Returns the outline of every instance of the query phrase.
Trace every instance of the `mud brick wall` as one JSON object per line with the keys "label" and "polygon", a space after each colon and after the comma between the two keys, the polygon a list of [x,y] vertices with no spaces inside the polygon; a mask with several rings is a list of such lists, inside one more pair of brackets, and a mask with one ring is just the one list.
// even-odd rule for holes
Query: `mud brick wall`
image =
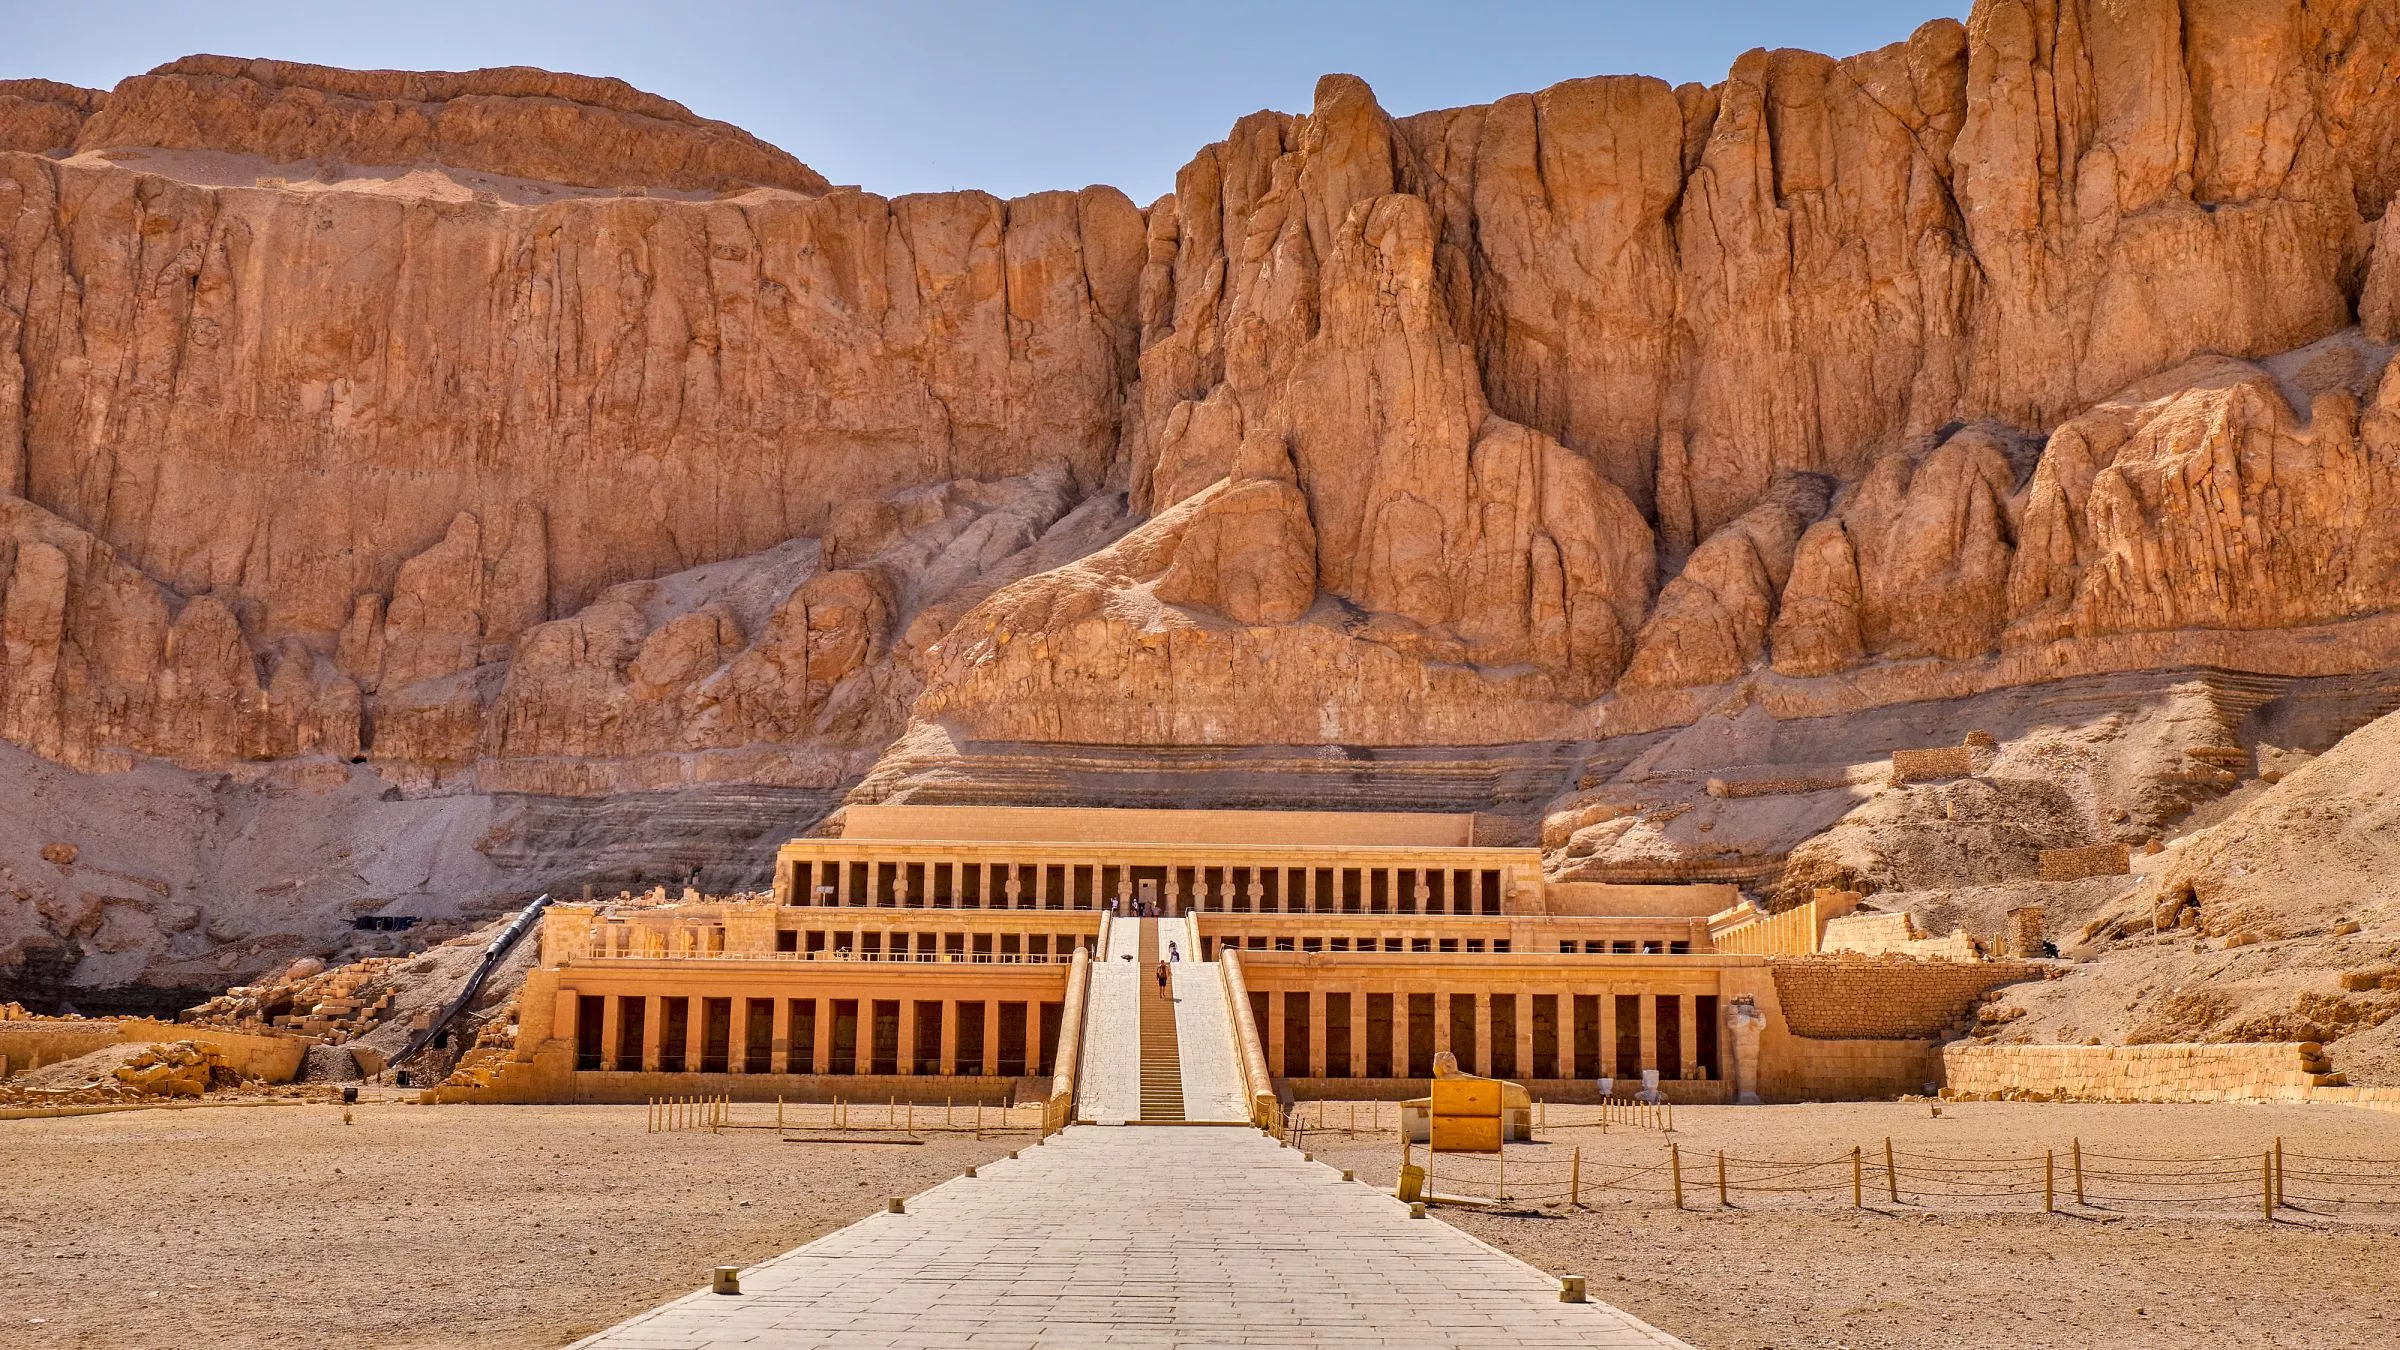
{"label": "mud brick wall", "polygon": [[2317,1091],[2325,1063],[2303,1042],[2230,1044],[2157,1044],[2122,1046],[1954,1044],[1943,1048],[1944,1095],[1983,1097],[2019,1096],[2134,1102],[2302,1101]]}
{"label": "mud brick wall", "polygon": [[1892,777],[1895,782],[1905,783],[1968,776],[1973,773],[1973,751],[1971,747],[1963,746],[1894,751],[1892,758]]}
{"label": "mud brick wall", "polygon": [[2018,961],[1958,961],[1824,956],[1775,960],[1770,967],[1786,1022],[1794,1035],[1822,1039],[1923,1039],[1939,1037],[1968,1014],[1985,991],[2031,976],[2037,968]]}
{"label": "mud brick wall", "polygon": [[2120,842],[2079,848],[2041,851],[2039,858],[2039,880],[2063,882],[2095,877],[2119,875],[2130,871],[2130,849]]}

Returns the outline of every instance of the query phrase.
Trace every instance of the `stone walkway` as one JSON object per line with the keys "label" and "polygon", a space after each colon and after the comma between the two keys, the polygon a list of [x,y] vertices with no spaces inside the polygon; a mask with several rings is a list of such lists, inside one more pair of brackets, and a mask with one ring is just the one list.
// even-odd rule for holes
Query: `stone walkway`
{"label": "stone walkway", "polygon": [[1246,1122],[1249,1107],[1243,1095],[1231,1021],[1225,1003],[1222,971],[1217,963],[1186,960],[1175,965],[1172,972],[1185,1117],[1191,1121]]}
{"label": "stone walkway", "polygon": [[1109,955],[1091,965],[1085,1009],[1076,1110],[1076,1118],[1104,1122],[1138,1120],[1141,1113],[1139,1002],[1145,991],[1139,960],[1123,959],[1137,954],[1138,922],[1119,918],[1111,922]]}
{"label": "stone walkway", "polygon": [[742,1273],[741,1296],[695,1292],[577,1344],[614,1350],[701,1350],[705,1347],[991,1347],[1157,1346],[1680,1347],[1683,1343],[1602,1304],[1560,1304],[1554,1280],[1437,1220],[1409,1220],[1402,1205],[1244,1127],[1082,1127],[910,1199],[906,1215],[876,1215]]}

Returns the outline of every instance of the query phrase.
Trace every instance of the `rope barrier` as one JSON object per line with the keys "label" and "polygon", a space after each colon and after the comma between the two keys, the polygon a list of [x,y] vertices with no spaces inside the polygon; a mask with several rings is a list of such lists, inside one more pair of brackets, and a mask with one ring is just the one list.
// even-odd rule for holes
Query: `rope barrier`
{"label": "rope barrier", "polygon": [[1666,1197],[1679,1209],[1694,1206],[1686,1182],[1705,1184],[1713,1163],[1716,1207],[1733,1208],[1737,1197],[1796,1197],[1802,1203],[1839,1203],[1846,1169],[1850,1205],[1865,1209],[1870,1187],[1879,1203],[1900,1206],[2019,1203],[2053,1213],[2059,1208],[2152,1207],[2186,1212],[2246,1205],[2270,1222],[2283,1208],[2308,1213],[2348,1208],[2400,1208],[2400,1159],[2337,1159],[2285,1150],[2280,1141],[2254,1155],[2141,1155],[2091,1152],[2077,1138],[2066,1151],[1984,1157],[1900,1151],[1887,1138],[1880,1152],[1863,1146],[1835,1156],[1784,1158],[1716,1152],[1694,1156],[1703,1172],[1688,1178],[1680,1144],[1670,1144],[1660,1162],[1619,1165],[1584,1157],[1581,1147],[1555,1159],[1510,1155],[1429,1154],[1424,1173],[1441,1200],[1584,1205],[1587,1195],[1613,1193]]}

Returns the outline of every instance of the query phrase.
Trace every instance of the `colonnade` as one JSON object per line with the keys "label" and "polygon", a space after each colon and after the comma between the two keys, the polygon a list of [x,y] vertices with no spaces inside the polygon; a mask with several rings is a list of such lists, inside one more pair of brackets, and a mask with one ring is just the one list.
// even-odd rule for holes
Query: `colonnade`
{"label": "colonnade", "polygon": [[1063,1005],[1056,1001],[1003,999],[819,998],[590,994],[575,997],[577,1070],[772,1074],[1028,1076],[1053,1072]]}
{"label": "colonnade", "polygon": [[1061,962],[1069,960],[1077,947],[1091,948],[1092,934],[1065,931],[917,932],[860,927],[846,928],[810,928],[783,930],[779,935],[779,949],[809,958],[931,962],[944,961],[1005,964]]}
{"label": "colonnade", "polygon": [[1085,861],[972,860],[963,858],[829,859],[786,859],[779,892],[795,905],[918,908],[1094,910],[1113,898],[1122,909],[1137,900],[1157,904],[1163,913],[1314,913],[1501,914],[1510,882],[1504,868],[1391,863],[1271,866],[1243,864],[1156,864],[1098,858]]}
{"label": "colonnade", "polygon": [[1606,1075],[1629,1081],[1654,1068],[1663,1079],[1719,1078],[1722,1071],[1721,999],[1715,994],[1598,991],[1589,993],[1484,991],[1464,992],[1451,987],[1326,989],[1314,980],[1310,989],[1260,988],[1262,972],[1253,974],[1252,1012],[1271,1071],[1289,1078],[1427,1078],[1436,1053],[1454,1052],[1461,1070],[1500,1078],[1593,1080]]}

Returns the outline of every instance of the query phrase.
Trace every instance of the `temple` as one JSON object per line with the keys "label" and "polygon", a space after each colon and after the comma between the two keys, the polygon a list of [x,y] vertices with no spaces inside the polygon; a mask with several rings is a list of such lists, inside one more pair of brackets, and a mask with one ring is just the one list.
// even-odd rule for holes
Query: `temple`
{"label": "temple", "polygon": [[1044,1102],[1056,1120],[1255,1119],[1291,1098],[1397,1099],[1421,1094],[1438,1054],[1556,1101],[1641,1092],[1683,1103],[1861,1097],[1919,1090],[1935,1077],[1934,1049],[1989,989],[2025,973],[2021,963],[1963,952],[1845,951],[1827,933],[1866,928],[1851,896],[1825,892],[1800,908],[1768,916],[1726,884],[1623,885],[1548,879],[1538,849],[1489,843],[1472,815],[880,805],[847,807],[836,835],[793,839],[778,851],[771,894],[726,900],[652,898],[551,906],[511,1034],[477,1050],[436,1096],[468,1100],[623,1101],[682,1094],[764,1098]]}

